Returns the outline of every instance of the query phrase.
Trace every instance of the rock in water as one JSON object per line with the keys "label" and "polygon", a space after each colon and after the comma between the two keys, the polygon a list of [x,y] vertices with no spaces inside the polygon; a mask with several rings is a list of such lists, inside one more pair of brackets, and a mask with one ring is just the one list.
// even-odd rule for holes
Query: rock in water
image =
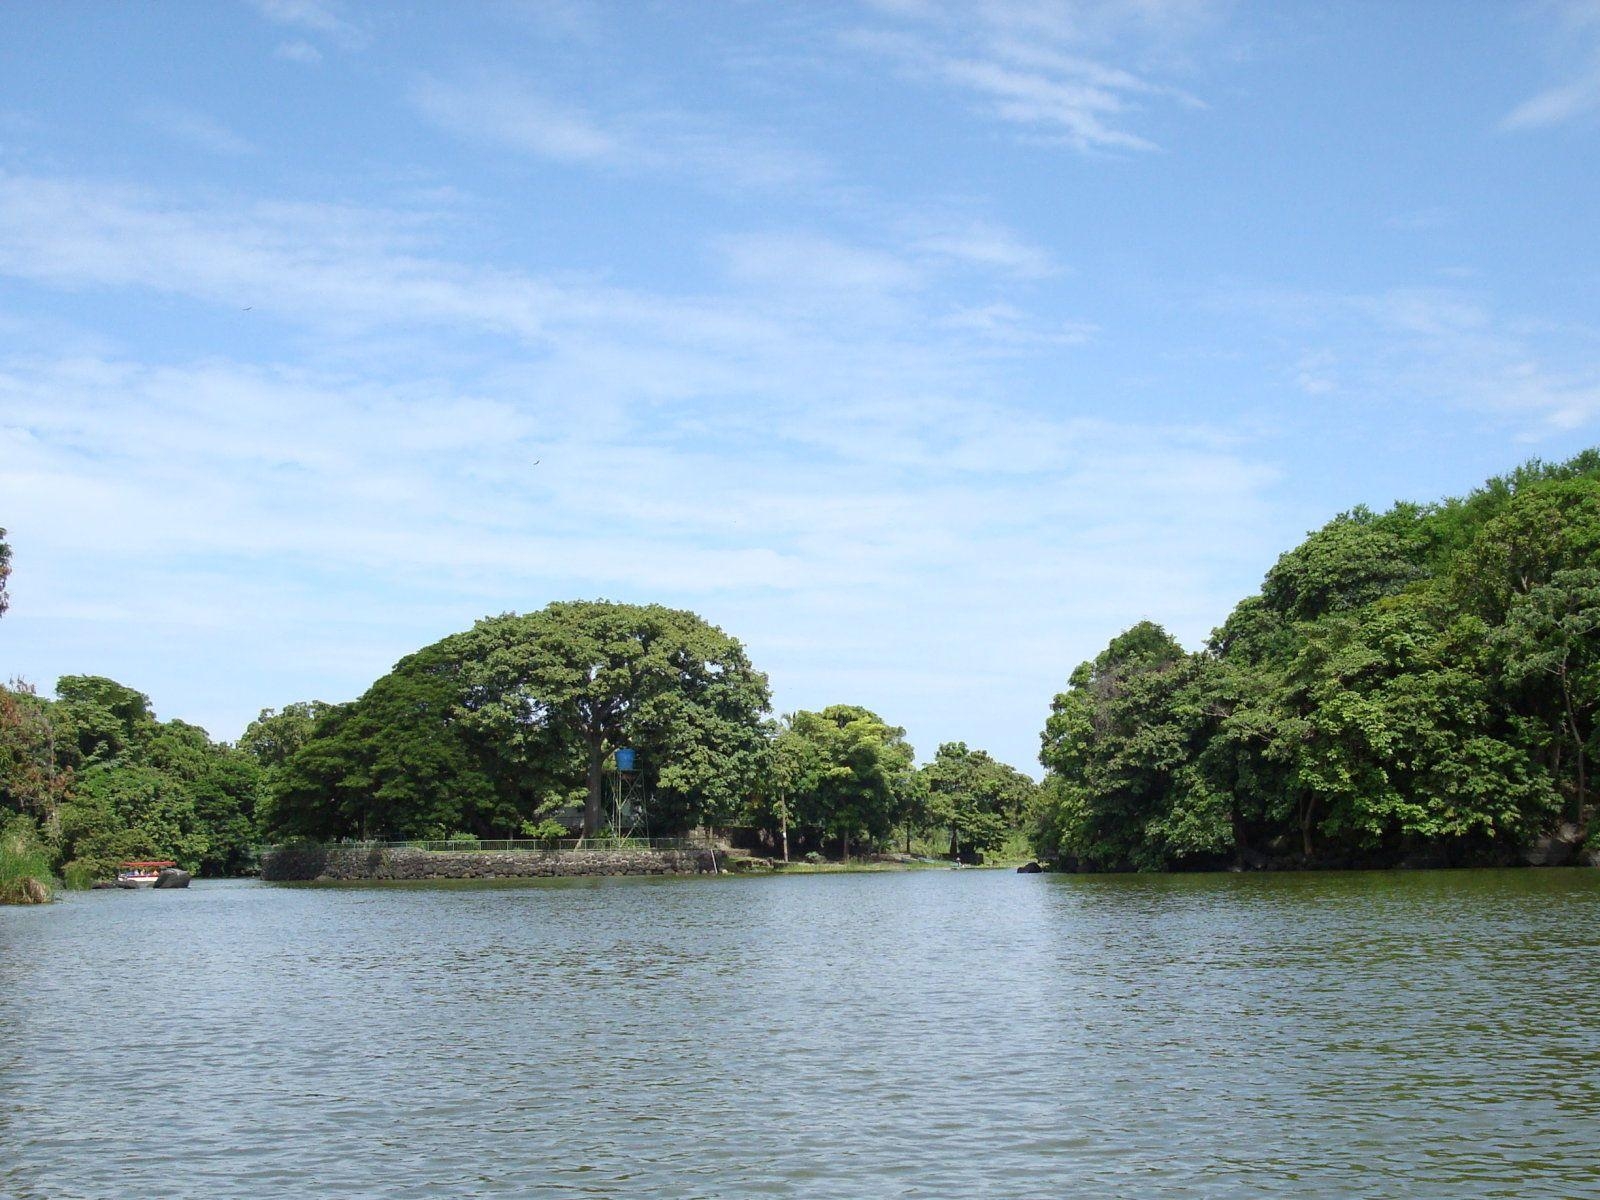
{"label": "rock in water", "polygon": [[1029,874],[1042,873],[1042,866],[1036,861],[1031,861],[1016,868],[1017,873]]}
{"label": "rock in water", "polygon": [[188,872],[175,868],[164,868],[159,873],[153,887],[159,889],[185,888],[189,886],[192,877]]}
{"label": "rock in water", "polygon": [[1579,844],[1583,839],[1582,831],[1575,825],[1564,822],[1551,834],[1535,839],[1524,851],[1525,861],[1531,866],[1565,866],[1573,860]]}

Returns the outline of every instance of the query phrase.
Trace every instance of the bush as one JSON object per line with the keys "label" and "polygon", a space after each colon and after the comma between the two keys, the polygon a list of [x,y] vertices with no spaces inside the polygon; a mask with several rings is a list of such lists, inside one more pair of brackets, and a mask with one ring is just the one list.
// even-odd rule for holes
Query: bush
{"label": "bush", "polygon": [[96,862],[80,859],[76,859],[65,864],[62,869],[64,885],[68,890],[87,890],[99,879],[103,877],[104,873]]}
{"label": "bush", "polygon": [[32,819],[16,813],[0,825],[0,903],[45,903],[53,899],[53,879],[50,869],[50,856]]}
{"label": "bush", "polygon": [[521,835],[526,838],[550,841],[565,839],[570,836],[567,827],[560,822],[548,817],[536,823],[529,821],[523,822],[520,828]]}

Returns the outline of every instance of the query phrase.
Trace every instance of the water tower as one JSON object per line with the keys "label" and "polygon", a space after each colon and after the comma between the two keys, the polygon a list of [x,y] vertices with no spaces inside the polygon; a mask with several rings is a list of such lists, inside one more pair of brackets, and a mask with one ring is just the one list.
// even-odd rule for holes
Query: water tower
{"label": "water tower", "polygon": [[649,837],[642,775],[637,768],[637,756],[634,748],[615,749],[610,773],[611,795],[611,836],[622,838],[641,836]]}

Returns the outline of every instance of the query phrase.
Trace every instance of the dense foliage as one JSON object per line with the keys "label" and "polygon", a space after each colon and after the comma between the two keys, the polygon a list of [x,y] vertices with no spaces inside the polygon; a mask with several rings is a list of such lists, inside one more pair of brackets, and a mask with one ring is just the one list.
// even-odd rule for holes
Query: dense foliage
{"label": "dense foliage", "polygon": [[25,821],[53,863],[72,882],[109,876],[120,861],[132,858],[171,858],[187,869],[212,874],[235,874],[247,867],[257,839],[253,816],[261,788],[261,772],[251,755],[211,741],[205,731],[181,721],[158,722],[145,695],[101,676],[65,676],[56,684],[57,700],[47,700],[20,684],[0,688],[0,816],[14,832]]}
{"label": "dense foliage", "polygon": [[836,704],[819,712],[801,711],[786,716],[774,729],[767,749],[761,797],[749,807],[750,819],[770,832],[777,827],[782,844],[817,854],[832,844],[846,858],[854,845],[858,849],[882,845],[913,811],[919,790],[911,749],[903,731],[863,707]]}
{"label": "dense foliage", "polygon": [[1277,561],[1258,594],[1241,602],[1201,653],[1188,654],[1160,627],[1145,621],[1114,639],[1098,657],[1078,667],[1052,706],[1040,756],[1049,773],[1034,819],[1037,848],[1070,864],[1115,869],[1278,863],[1494,862],[1567,821],[1567,837],[1582,837],[1588,825],[1600,703],[1600,454],[1589,452],[1561,466],[1535,462],[1459,500],[1343,513]]}
{"label": "dense foliage", "polygon": [[424,837],[459,831],[504,838],[578,805],[585,834],[597,833],[603,819],[603,773],[615,749],[633,748],[655,832],[731,821],[755,786],[767,751],[761,720],[769,704],[765,677],[751,668],[741,644],[688,611],[597,601],[555,603],[536,613],[488,618],[405,659],[356,701],[321,712],[300,745],[275,772],[269,827],[282,835]]}

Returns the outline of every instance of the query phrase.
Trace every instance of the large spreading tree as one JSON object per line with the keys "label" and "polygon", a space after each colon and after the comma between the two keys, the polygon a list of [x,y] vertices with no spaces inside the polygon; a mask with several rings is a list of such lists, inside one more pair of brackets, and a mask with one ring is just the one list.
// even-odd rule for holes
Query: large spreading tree
{"label": "large spreading tree", "polygon": [[592,837],[603,825],[603,771],[617,748],[633,748],[655,828],[724,823],[756,789],[765,749],[762,718],[769,706],[766,678],[752,668],[740,643],[691,612],[658,606],[573,600],[554,603],[535,613],[495,616],[410,656],[354,703],[322,713],[305,741],[278,771],[272,820],[279,831],[321,836],[373,835],[414,836],[446,829],[505,833],[582,797],[584,834]]}

